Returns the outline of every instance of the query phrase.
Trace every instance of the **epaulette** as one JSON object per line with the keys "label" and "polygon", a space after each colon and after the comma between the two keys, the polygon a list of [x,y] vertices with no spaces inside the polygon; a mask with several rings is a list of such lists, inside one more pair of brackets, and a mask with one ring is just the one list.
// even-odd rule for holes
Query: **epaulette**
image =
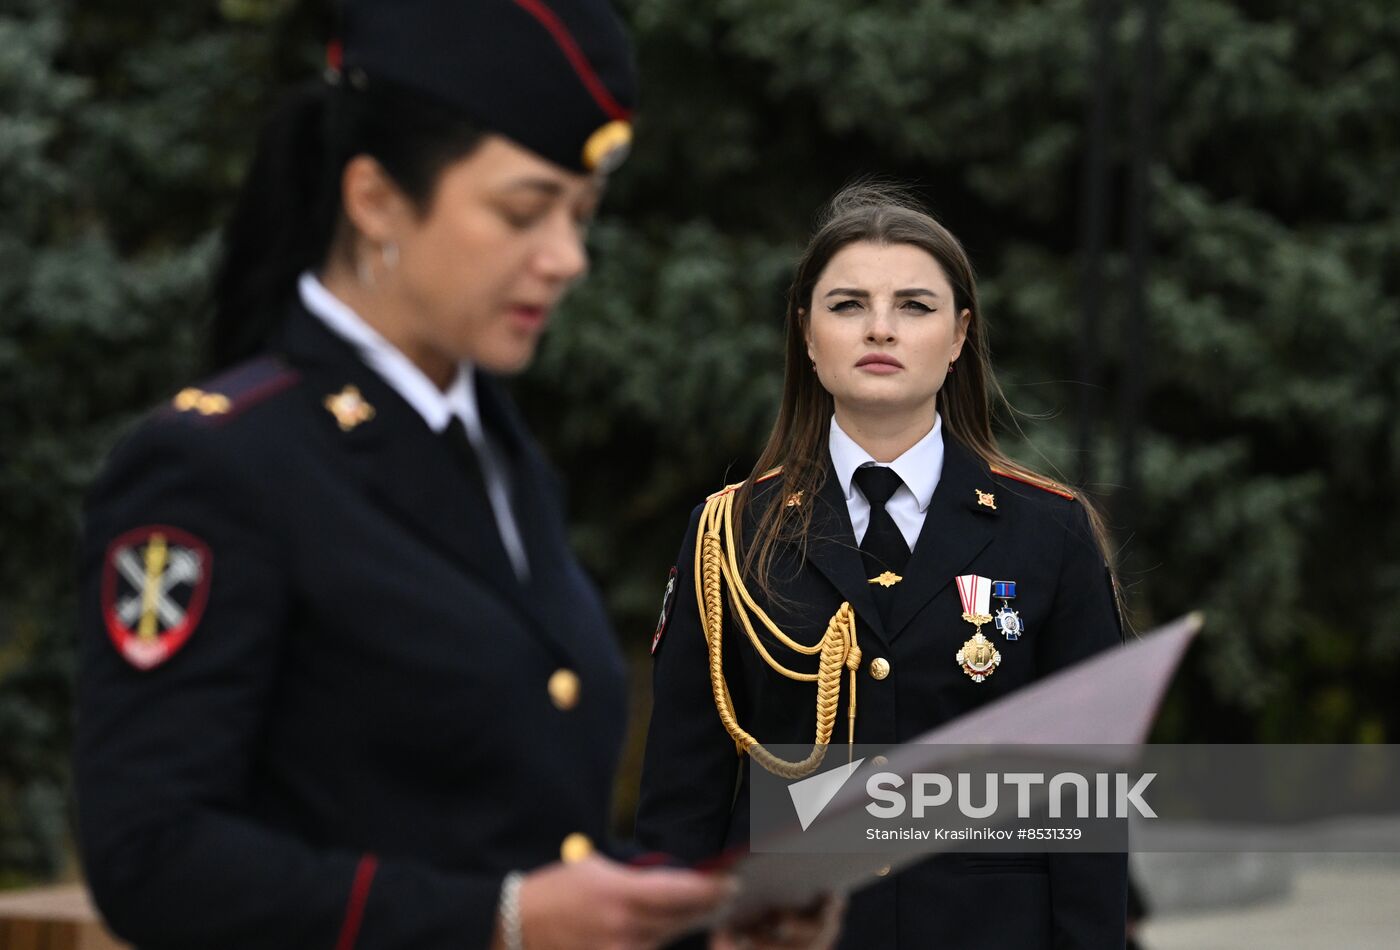
{"label": "epaulette", "polygon": [[1020,482],[1069,500],[1073,500],[1077,497],[1058,483],[1046,478],[1036,476],[1021,472],[1011,472],[994,466],[989,469],[994,475]]}
{"label": "epaulette", "polygon": [[[707,497],[707,501],[736,491],[745,483],[739,482],[727,486]],[[782,473],[782,466],[778,466],[767,472],[761,475],[755,480],[755,485],[772,479]]]}
{"label": "epaulette", "polygon": [[165,412],[203,421],[210,424],[220,424],[294,385],[301,375],[277,357],[265,356],[240,365],[197,386],[186,387],[176,394],[165,408]]}

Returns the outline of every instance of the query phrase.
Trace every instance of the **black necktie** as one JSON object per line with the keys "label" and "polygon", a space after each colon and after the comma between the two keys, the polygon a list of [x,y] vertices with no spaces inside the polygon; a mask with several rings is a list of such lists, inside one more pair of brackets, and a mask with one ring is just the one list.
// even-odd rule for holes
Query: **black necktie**
{"label": "black necktie", "polygon": [[[509,506],[509,474],[502,463],[501,456],[488,433],[484,433],[484,444],[479,449],[472,443],[461,419],[454,414],[441,437],[453,459],[475,487],[486,493],[497,534],[510,558],[517,577],[524,578],[528,568],[524,562],[516,559],[522,553],[518,548],[515,555],[511,555],[512,547],[507,541],[507,526],[501,523],[501,514],[497,512],[491,496],[493,481],[506,489]],[[517,524],[514,537],[523,545]]]}
{"label": "black necktie", "polygon": [[[904,482],[892,469],[882,466],[867,466],[855,470],[854,480],[871,506],[869,523],[860,545],[868,581],[890,574],[898,577],[908,563],[910,551],[902,534],[886,507],[887,501]],[[888,583],[873,583],[876,604],[884,621],[888,623],[896,580],[887,576]]]}
{"label": "black necktie", "polygon": [[453,459],[476,485],[484,487],[484,477],[480,458],[471,443],[462,420],[455,413],[440,437]]}

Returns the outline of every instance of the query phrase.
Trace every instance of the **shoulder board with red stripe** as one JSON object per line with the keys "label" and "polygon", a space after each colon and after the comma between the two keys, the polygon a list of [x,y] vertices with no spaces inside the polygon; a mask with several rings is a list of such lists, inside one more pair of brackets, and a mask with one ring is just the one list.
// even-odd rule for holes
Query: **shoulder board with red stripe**
{"label": "shoulder board with red stripe", "polygon": [[1072,501],[1076,498],[1074,493],[1067,490],[1058,484],[1048,479],[1040,478],[1025,473],[1008,471],[997,467],[990,467],[992,474],[1026,484],[1044,491]]}
{"label": "shoulder board with red stripe", "polygon": [[[740,482],[729,485],[707,497],[707,501],[736,491],[745,483]],[[780,475],[782,471],[782,466],[778,466],[755,479],[755,484],[766,482]]]}
{"label": "shoulder board with red stripe", "polygon": [[165,412],[212,424],[221,423],[289,388],[299,380],[300,374],[277,358],[268,356],[246,362],[199,385],[186,387],[176,394],[165,408]]}

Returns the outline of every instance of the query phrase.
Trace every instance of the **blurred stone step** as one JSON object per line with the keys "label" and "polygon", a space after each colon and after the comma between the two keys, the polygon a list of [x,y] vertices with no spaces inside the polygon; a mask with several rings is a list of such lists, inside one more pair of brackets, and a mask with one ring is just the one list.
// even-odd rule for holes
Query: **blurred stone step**
{"label": "blurred stone step", "polygon": [[4,950],[129,950],[128,945],[120,942],[105,928],[85,888],[80,883],[0,892],[0,947]]}

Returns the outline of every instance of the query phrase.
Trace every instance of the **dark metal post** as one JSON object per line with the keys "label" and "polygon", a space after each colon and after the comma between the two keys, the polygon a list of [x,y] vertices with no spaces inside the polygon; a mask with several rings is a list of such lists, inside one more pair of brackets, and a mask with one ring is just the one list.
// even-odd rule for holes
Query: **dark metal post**
{"label": "dark metal post", "polygon": [[1078,483],[1086,486],[1094,477],[1094,440],[1102,393],[1101,338],[1105,233],[1109,211],[1108,188],[1108,158],[1109,118],[1114,80],[1113,34],[1119,17],[1119,0],[1095,0],[1093,7],[1094,23],[1094,52],[1086,106],[1087,139],[1082,176],[1079,244],[1080,253],[1081,326],[1078,380],[1080,384],[1078,424]]}
{"label": "dark metal post", "polygon": [[1127,318],[1123,331],[1123,364],[1120,426],[1121,444],[1119,477],[1123,502],[1114,507],[1121,513],[1131,512],[1139,488],[1138,465],[1139,433],[1148,368],[1146,354],[1150,309],[1151,217],[1151,179],[1154,149],[1157,70],[1159,61],[1161,0],[1142,0],[1142,23],[1133,98],[1132,159],[1127,223],[1129,257]]}

